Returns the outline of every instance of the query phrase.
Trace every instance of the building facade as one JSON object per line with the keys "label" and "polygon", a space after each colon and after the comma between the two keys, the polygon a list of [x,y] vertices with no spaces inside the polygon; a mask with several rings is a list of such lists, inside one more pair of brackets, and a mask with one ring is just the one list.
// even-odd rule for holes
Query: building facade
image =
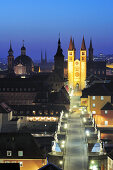
{"label": "building facade", "polygon": [[73,42],[71,37],[68,51],[68,77],[69,87],[73,89],[79,89],[81,90],[85,88],[86,74],[86,63],[87,53],[85,44],[84,37],[83,38],[82,43],[80,51],[80,60],[76,59],[76,50],[74,44],[74,39]]}

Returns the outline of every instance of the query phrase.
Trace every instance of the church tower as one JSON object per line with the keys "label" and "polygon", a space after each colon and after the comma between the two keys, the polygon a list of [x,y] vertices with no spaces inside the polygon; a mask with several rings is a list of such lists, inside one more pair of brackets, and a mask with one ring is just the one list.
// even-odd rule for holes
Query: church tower
{"label": "church tower", "polygon": [[11,44],[11,40],[10,43],[10,48],[8,52],[9,56],[8,54],[8,71],[10,71],[10,72],[14,70],[14,59],[13,52]]}
{"label": "church tower", "polygon": [[82,42],[82,43],[80,51],[80,65],[81,79],[81,90],[85,88],[86,76],[86,62],[87,54],[86,47],[84,39],[84,36]]}
{"label": "church tower", "polygon": [[74,46],[74,39],[72,42],[72,36],[70,39],[70,42],[68,50],[68,79],[69,85],[72,89],[73,88],[74,82],[74,66],[75,56],[76,50]]}
{"label": "church tower", "polygon": [[92,40],[90,39],[89,54],[89,61],[93,61],[93,49],[92,44]]}
{"label": "church tower", "polygon": [[58,41],[58,46],[56,54],[54,57],[54,71],[60,76],[58,77],[62,77],[61,78],[64,82],[64,55],[63,55],[61,46],[60,37]]}

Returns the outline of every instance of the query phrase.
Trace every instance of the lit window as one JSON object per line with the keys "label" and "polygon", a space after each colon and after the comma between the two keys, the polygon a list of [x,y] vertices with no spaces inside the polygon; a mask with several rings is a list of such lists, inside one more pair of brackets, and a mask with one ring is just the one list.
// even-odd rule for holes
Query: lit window
{"label": "lit window", "polygon": [[85,55],[85,52],[82,52],[82,55]]}
{"label": "lit window", "polygon": [[93,114],[96,114],[96,111],[92,111]]}
{"label": "lit window", "polygon": [[21,156],[19,157],[23,156],[23,151],[18,151],[18,156]]}
{"label": "lit window", "polygon": [[33,110],[33,114],[36,114],[35,110],[34,112]]}
{"label": "lit window", "polygon": [[105,114],[109,113],[107,112],[109,111],[105,110]]}
{"label": "lit window", "polygon": [[93,107],[95,107],[95,103],[93,103]]}
{"label": "lit window", "polygon": [[69,55],[72,55],[72,52],[69,52]]}
{"label": "lit window", "polygon": [[19,162],[21,168],[22,166],[23,168],[23,162]]}
{"label": "lit window", "polygon": [[92,99],[95,100],[95,96],[92,96]]}
{"label": "lit window", "polygon": [[101,100],[104,100],[104,96],[101,96]]}
{"label": "lit window", "polygon": [[50,114],[53,115],[53,111],[52,110]]}
{"label": "lit window", "polygon": [[10,163],[10,161],[5,161],[5,163]]}
{"label": "lit window", "polygon": [[105,121],[105,125],[108,125],[108,121]]}
{"label": "lit window", "polygon": [[12,151],[7,151],[7,156],[12,156]]}

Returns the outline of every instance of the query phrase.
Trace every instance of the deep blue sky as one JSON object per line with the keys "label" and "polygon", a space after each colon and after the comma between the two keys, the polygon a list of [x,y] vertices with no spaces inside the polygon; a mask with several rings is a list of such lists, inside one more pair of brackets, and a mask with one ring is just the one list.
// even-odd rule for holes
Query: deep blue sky
{"label": "deep blue sky", "polygon": [[40,53],[42,48],[43,54],[46,48],[48,59],[53,59],[54,54],[56,53],[58,36],[60,31],[61,39],[61,43],[64,54],[67,58],[67,51],[71,34],[75,40],[75,45],[77,50],[77,54],[79,57],[79,52],[83,35],[83,33],[85,38],[86,44],[87,49],[89,46],[90,37],[92,38],[94,50],[94,54],[96,55],[101,52],[106,54],[113,53],[113,0],[1,0],[0,3],[0,57],[7,57],[7,52],[9,48],[9,43],[11,39],[14,52],[14,56],[17,57],[20,53],[20,49],[22,45],[22,40],[25,40],[25,44],[27,51],[27,55],[31,56],[34,59],[40,59]]}

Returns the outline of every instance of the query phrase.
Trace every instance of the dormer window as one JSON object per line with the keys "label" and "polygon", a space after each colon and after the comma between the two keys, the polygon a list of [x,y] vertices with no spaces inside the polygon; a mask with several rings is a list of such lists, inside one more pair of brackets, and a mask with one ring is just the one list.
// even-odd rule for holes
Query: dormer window
{"label": "dormer window", "polygon": [[18,151],[18,156],[21,157],[23,156],[23,151]]}
{"label": "dormer window", "polygon": [[7,156],[12,156],[12,151],[7,151]]}

